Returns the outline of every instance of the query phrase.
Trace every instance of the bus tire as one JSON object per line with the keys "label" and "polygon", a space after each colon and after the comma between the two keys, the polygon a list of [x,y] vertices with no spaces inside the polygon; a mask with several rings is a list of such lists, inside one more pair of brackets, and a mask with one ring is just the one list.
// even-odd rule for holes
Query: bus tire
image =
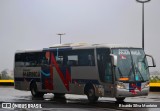
{"label": "bus tire", "polygon": [[35,82],[32,82],[30,86],[30,90],[33,97],[43,97],[44,93],[40,92],[38,92],[37,86]]}
{"label": "bus tire", "polygon": [[124,102],[125,97],[117,97],[116,100],[118,102]]}
{"label": "bus tire", "polygon": [[45,93],[41,92],[38,92],[38,97],[42,97],[41,98],[43,97]]}
{"label": "bus tire", "polygon": [[57,98],[63,98],[65,95],[65,93],[54,93],[54,97]]}
{"label": "bus tire", "polygon": [[86,94],[87,94],[88,99],[90,103],[93,103],[97,101],[99,97],[98,98],[95,94],[95,90],[93,86],[94,85],[92,85],[88,87],[87,90]]}

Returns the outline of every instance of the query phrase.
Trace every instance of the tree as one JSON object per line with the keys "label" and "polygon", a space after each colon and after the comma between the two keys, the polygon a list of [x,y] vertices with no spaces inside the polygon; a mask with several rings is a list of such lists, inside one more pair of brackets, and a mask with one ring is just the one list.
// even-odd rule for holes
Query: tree
{"label": "tree", "polygon": [[1,79],[7,79],[7,74],[8,74],[6,70],[3,70],[1,73]]}

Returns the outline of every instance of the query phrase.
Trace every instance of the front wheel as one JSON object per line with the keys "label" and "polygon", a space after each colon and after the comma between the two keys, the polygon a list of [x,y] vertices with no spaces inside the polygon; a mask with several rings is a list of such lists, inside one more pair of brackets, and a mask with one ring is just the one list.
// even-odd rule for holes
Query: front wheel
{"label": "front wheel", "polygon": [[54,93],[54,97],[57,98],[61,98],[65,97],[65,93]]}
{"label": "front wheel", "polygon": [[92,103],[97,101],[99,97],[95,95],[95,90],[93,86],[91,86],[87,91],[87,95],[89,102],[91,102]]}
{"label": "front wheel", "polygon": [[126,97],[118,97],[116,98],[117,102],[123,102],[125,98]]}

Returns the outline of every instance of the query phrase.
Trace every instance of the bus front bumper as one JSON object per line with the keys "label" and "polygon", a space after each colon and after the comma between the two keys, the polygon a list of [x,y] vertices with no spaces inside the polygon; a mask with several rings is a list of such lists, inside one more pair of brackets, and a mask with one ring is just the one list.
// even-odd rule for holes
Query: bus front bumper
{"label": "bus front bumper", "polygon": [[149,92],[149,88],[145,88],[141,89],[141,91],[136,89],[136,90],[122,89],[118,89],[117,87],[116,93],[116,97],[128,97],[141,96],[147,96]]}

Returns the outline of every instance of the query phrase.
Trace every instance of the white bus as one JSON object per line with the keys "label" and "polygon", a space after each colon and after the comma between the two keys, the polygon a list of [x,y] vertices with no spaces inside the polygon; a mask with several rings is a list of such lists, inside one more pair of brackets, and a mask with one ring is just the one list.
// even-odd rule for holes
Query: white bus
{"label": "white bus", "polygon": [[[141,48],[128,47],[115,45],[99,44],[94,44],[90,45],[80,44],[75,45],[75,44],[64,44],[51,47],[40,50],[33,50],[19,51],[15,53],[14,78],[15,85],[15,89],[31,91],[32,97],[42,97],[46,93],[52,93],[56,96],[61,96],[67,94],[72,94],[87,95],[89,101],[93,102],[97,101],[99,97],[113,97],[117,99],[117,101],[123,101],[126,97],[143,96],[148,95],[149,91],[149,67],[155,67],[155,63],[153,57],[145,54],[144,50]],[[151,61],[149,66],[147,60],[149,57]]]}

